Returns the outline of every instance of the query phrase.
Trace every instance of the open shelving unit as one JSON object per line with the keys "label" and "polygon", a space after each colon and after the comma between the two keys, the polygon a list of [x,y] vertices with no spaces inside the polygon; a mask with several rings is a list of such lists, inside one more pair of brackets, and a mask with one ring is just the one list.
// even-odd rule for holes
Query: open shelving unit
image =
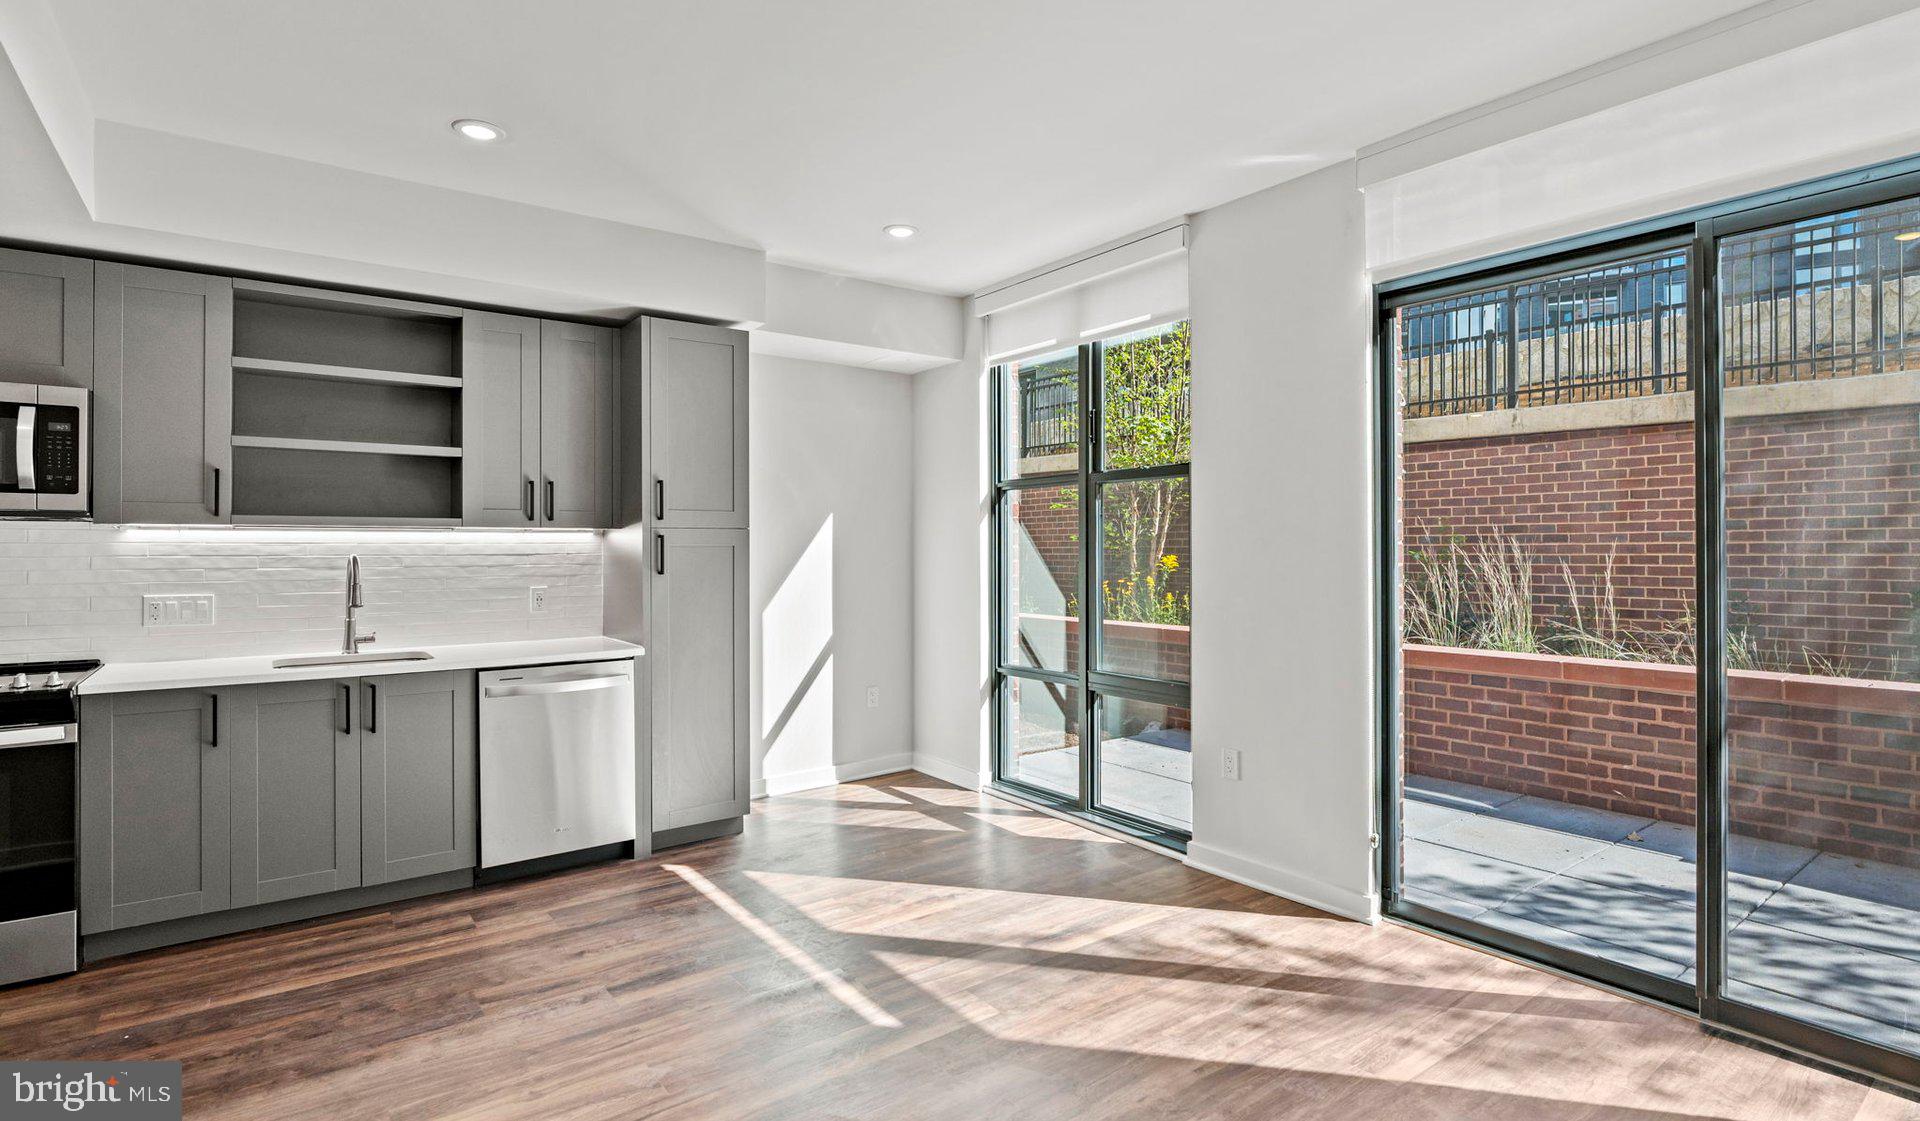
{"label": "open shelving unit", "polygon": [[233,405],[233,520],[240,524],[458,525],[461,515],[462,400],[461,308],[257,281],[234,282]]}

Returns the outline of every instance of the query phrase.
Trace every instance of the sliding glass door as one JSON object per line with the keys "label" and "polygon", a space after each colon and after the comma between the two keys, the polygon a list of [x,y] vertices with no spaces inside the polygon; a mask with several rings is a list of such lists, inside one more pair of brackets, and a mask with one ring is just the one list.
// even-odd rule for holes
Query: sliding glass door
{"label": "sliding glass door", "polygon": [[1010,788],[1164,843],[1182,846],[1191,831],[1191,737],[1189,648],[1192,570],[1189,465],[1192,439],[1188,324],[1182,321],[995,366],[995,780]]}
{"label": "sliding glass door", "polygon": [[1383,882],[1388,913],[1689,1009],[1711,1022],[1886,1077],[1920,1080],[1920,175],[1906,173],[1717,207],[1602,246],[1556,251],[1495,269],[1383,289],[1379,317],[1383,562]]}
{"label": "sliding glass door", "polygon": [[1694,426],[1686,322],[1691,263],[1687,240],[1670,238],[1597,255],[1561,259],[1419,294],[1388,306],[1383,319],[1394,390],[1390,423],[1401,588],[1398,631],[1400,737],[1393,776],[1399,829],[1390,876],[1396,905],[1433,923],[1558,964],[1573,963],[1620,986],[1686,1003],[1696,952],[1694,749]]}
{"label": "sliding glass door", "polygon": [[1706,797],[1720,809],[1713,826],[1716,963],[1704,997],[1713,1016],[1813,1049],[1905,1055],[1905,1078],[1913,1079],[1920,1050],[1920,199],[1856,191],[1724,218],[1709,229],[1716,264],[1717,470],[1721,499],[1714,567],[1725,635],[1710,740],[1715,750]]}

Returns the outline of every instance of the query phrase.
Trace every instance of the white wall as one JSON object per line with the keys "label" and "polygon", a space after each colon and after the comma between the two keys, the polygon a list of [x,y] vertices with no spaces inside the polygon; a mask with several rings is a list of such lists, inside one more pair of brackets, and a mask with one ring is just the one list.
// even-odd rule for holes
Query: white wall
{"label": "white wall", "polygon": [[[754,793],[781,793],[910,768],[912,733],[912,384],[908,375],[755,354],[750,385],[752,687]],[[868,689],[880,688],[880,707],[868,708]]]}
{"label": "white wall", "polygon": [[[347,556],[361,556],[366,606],[361,615],[365,628],[379,632],[379,647],[597,635],[602,627],[602,542],[594,532],[376,531],[298,529],[179,529],[17,522],[0,526],[0,659],[86,657],[132,661],[274,653],[326,652],[340,649]],[[141,595],[209,592],[215,596],[216,621],[209,627],[143,627]],[[537,616],[529,611],[528,587],[548,586],[548,611]]]}
{"label": "white wall", "polygon": [[[1189,260],[1194,372],[1193,702],[1195,727],[1195,832],[1189,863],[1356,918],[1373,914],[1373,584],[1368,290],[1363,267],[1364,241],[1354,163],[1347,162],[1194,216]],[[1220,780],[1221,751],[1243,751],[1243,779]]]}
{"label": "white wall", "polygon": [[968,307],[963,360],[913,377],[914,645],[914,769],[969,788],[986,777],[990,670],[986,638],[988,592],[989,508],[987,446],[988,398],[980,324]]}

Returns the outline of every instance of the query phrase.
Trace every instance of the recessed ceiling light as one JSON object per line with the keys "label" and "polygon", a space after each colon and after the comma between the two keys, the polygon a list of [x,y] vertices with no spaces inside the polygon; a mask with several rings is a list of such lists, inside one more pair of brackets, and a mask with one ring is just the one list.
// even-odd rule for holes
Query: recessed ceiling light
{"label": "recessed ceiling light", "polygon": [[478,142],[491,142],[504,138],[505,131],[497,125],[478,119],[459,119],[451,122],[451,128],[465,138]]}
{"label": "recessed ceiling light", "polygon": [[1902,242],[1908,242],[1920,240],[1920,229],[1904,231],[1894,236],[1894,240]]}
{"label": "recessed ceiling light", "polygon": [[883,226],[883,232],[894,239],[907,239],[916,235],[918,231],[914,226],[896,223]]}

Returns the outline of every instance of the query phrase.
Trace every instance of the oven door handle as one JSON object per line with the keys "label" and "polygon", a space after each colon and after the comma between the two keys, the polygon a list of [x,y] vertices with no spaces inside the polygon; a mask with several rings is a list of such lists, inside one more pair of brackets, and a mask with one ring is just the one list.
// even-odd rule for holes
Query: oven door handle
{"label": "oven door handle", "polygon": [[15,445],[18,491],[31,492],[37,490],[35,466],[35,436],[37,425],[37,407],[33,405],[20,405],[17,412]]}
{"label": "oven door handle", "polygon": [[0,749],[77,742],[77,724],[68,724],[9,729],[0,729]]}

